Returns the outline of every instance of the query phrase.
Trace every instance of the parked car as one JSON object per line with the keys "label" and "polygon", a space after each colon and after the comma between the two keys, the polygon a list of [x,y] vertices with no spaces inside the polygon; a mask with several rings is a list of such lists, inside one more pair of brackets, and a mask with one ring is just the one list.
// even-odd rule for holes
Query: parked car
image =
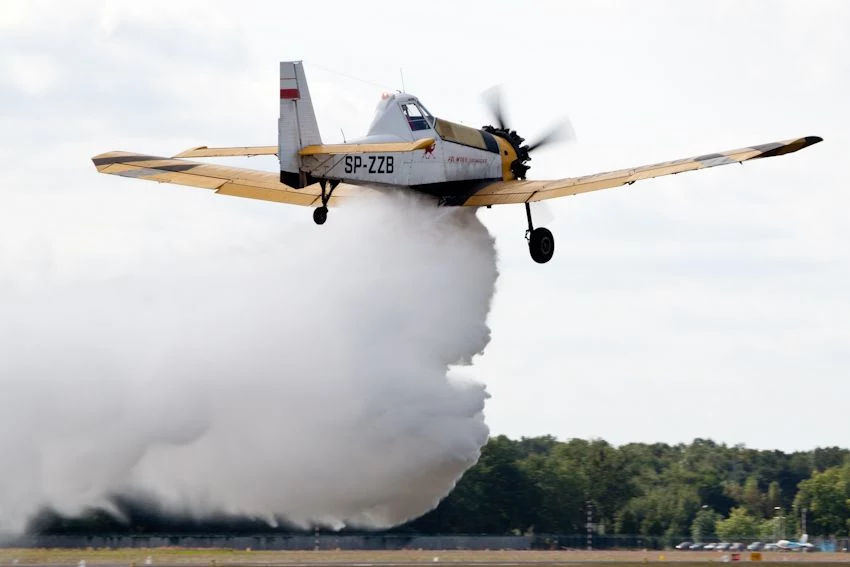
{"label": "parked car", "polygon": [[694,543],[688,548],[692,551],[699,551],[703,550],[704,546],[704,544],[700,543]]}
{"label": "parked car", "polygon": [[745,546],[744,544],[739,542],[735,542],[734,544],[733,542],[730,548],[730,551],[735,552],[740,552],[745,550]]}
{"label": "parked car", "polygon": [[776,543],[768,543],[763,546],[762,550],[765,551],[775,551],[779,549]]}
{"label": "parked car", "polygon": [[684,541],[675,546],[675,549],[680,550],[686,550],[690,549],[694,542]]}
{"label": "parked car", "polygon": [[708,543],[703,546],[703,550],[707,551],[711,551],[715,549],[716,544],[714,543]]}
{"label": "parked car", "polygon": [[764,549],[765,545],[763,542],[756,541],[747,545],[746,549],[750,551],[760,551]]}
{"label": "parked car", "polygon": [[715,552],[716,551],[728,551],[731,547],[731,543],[722,542],[721,543],[717,543],[714,547]]}

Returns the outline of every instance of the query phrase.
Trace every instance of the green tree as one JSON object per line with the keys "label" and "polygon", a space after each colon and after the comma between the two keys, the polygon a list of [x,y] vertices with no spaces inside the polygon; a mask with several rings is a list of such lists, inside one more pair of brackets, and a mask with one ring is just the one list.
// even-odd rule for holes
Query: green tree
{"label": "green tree", "polygon": [[824,471],[829,468],[840,467],[844,462],[848,454],[848,450],[837,447],[826,447],[822,448],[816,448],[812,453],[812,460],[815,470]]}
{"label": "green tree", "polygon": [[640,526],[636,514],[629,508],[618,511],[615,520],[615,533],[627,535],[631,535],[640,533]]}
{"label": "green tree", "polygon": [[815,471],[810,479],[804,481],[799,484],[799,490],[794,501],[795,516],[799,514],[803,507],[809,511],[809,530],[815,535],[847,535],[850,515],[850,463],[843,466],[829,468],[821,472]]}
{"label": "green tree", "polygon": [[714,537],[716,533],[716,525],[722,518],[719,514],[704,506],[696,515],[690,527],[691,536],[695,542],[702,542]]}
{"label": "green tree", "polygon": [[726,541],[736,541],[757,537],[759,530],[759,522],[743,508],[733,508],[730,513],[729,517],[716,523],[716,533],[719,538]]}
{"label": "green tree", "polygon": [[559,444],[556,438],[550,435],[536,437],[522,437],[518,443],[518,450],[521,456],[525,457],[531,455],[549,455],[555,447]]}
{"label": "green tree", "polygon": [[758,524],[757,537],[763,541],[775,541],[783,537],[783,520],[779,517],[773,517],[764,520]]}
{"label": "green tree", "polygon": [[782,508],[782,492],[778,481],[775,480],[770,482],[766,499],[765,512],[765,517],[771,516],[776,508]]}
{"label": "green tree", "polygon": [[528,479],[533,485],[536,491],[535,501],[526,503],[534,507],[533,515],[529,517],[530,527],[537,533],[578,533],[585,520],[586,485],[588,481],[581,472],[572,467],[553,453],[548,455],[532,455],[523,460],[520,466]]}
{"label": "green tree", "polygon": [[743,488],[743,492],[741,496],[741,503],[749,515],[756,517],[762,517],[764,509],[764,499],[758,485],[758,479],[754,476],[749,476],[746,481]]}

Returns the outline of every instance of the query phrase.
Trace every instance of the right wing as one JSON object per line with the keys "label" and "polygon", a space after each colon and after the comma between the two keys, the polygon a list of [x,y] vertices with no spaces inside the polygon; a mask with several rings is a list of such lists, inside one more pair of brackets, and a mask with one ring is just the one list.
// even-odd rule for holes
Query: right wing
{"label": "right wing", "polygon": [[[186,160],[152,156],[129,152],[110,152],[95,156],[91,159],[99,172],[139,179],[211,189],[220,194],[306,206],[321,206],[321,189],[317,183],[297,190],[280,183],[279,173],[195,162]],[[340,184],[335,190],[328,204],[334,206],[357,195],[365,195],[372,193],[371,189]]]}
{"label": "right wing", "polygon": [[572,195],[630,184],[640,180],[705,168],[744,162],[748,160],[770,157],[791,153],[822,141],[817,135],[751,146],[744,148],[654,164],[578,177],[549,180],[524,180],[498,181],[485,185],[466,200],[462,205],[469,206],[485,206],[499,204],[524,203]]}

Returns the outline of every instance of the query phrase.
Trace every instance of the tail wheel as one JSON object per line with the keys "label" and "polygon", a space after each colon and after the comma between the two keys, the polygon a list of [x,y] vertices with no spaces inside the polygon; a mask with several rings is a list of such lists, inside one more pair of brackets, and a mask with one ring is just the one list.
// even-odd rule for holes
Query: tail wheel
{"label": "tail wheel", "polygon": [[317,225],[321,225],[325,223],[327,219],[328,211],[328,207],[323,206],[316,208],[313,212],[313,220]]}
{"label": "tail wheel", "polygon": [[555,247],[554,242],[554,237],[548,229],[540,227],[531,231],[528,242],[530,254],[534,261],[541,264],[549,261],[553,256]]}

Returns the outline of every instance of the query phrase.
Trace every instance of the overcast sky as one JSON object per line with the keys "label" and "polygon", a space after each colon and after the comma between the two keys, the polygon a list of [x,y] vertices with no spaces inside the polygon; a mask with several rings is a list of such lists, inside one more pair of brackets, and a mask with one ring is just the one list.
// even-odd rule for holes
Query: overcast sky
{"label": "overcast sky", "polygon": [[[571,117],[579,141],[535,153],[529,177],[540,179],[598,172],[805,135],[821,135],[825,142],[794,155],[681,175],[549,202],[557,247],[553,261],[541,267],[528,258],[523,207],[507,205],[478,213],[497,238],[501,274],[490,319],[493,341],[469,372],[488,386],[487,420],[494,435],[603,438],[612,442],[678,442],[703,437],[760,448],[801,449],[850,442],[850,198],[846,172],[850,142],[850,2],[429,2],[423,3],[311,2],[32,2],[0,0],[0,290],[33,293],[62,281],[105,281],[146,267],[211,255],[222,246],[259,239],[278,222],[303,226],[305,239],[315,230],[308,209],[215,196],[209,192],[98,175],[88,159],[96,153],[120,149],[167,155],[192,146],[276,144],[278,61],[303,59],[325,142],[363,135],[382,89],[400,88],[400,67],[407,87],[437,116],[479,127],[489,121],[480,93],[502,82],[511,126],[530,139],[564,115]],[[275,160],[255,158],[231,162],[274,171]]]}

